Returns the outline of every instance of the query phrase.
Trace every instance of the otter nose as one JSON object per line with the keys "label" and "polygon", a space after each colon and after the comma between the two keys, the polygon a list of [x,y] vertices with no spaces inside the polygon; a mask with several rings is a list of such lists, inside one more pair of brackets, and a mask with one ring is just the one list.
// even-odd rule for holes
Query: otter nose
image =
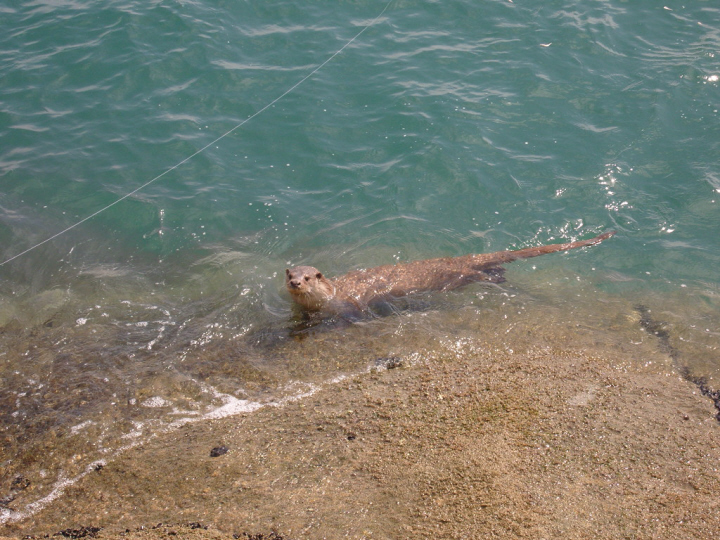
{"label": "otter nose", "polygon": [[290,280],[289,281],[289,285],[294,289],[296,289],[300,287],[300,285],[301,281],[297,279],[292,279]]}

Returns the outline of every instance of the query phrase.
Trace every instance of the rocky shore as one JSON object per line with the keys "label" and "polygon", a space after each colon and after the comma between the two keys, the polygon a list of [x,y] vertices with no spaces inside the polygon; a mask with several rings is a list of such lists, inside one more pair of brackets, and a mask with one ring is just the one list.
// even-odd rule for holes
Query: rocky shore
{"label": "rocky shore", "polygon": [[[435,351],[377,361],[378,369],[323,386],[311,396],[237,416],[187,425],[125,452],[66,490],[64,495],[27,519],[6,524],[0,534],[8,538],[39,537],[120,539],[187,538],[191,539],[450,538],[661,538],[706,539],[715,535],[720,525],[720,428],[712,401],[664,362],[637,362],[637,355],[648,352],[615,345],[558,346],[536,337],[509,350],[461,339],[446,353]],[[568,343],[555,336],[551,343]]]}

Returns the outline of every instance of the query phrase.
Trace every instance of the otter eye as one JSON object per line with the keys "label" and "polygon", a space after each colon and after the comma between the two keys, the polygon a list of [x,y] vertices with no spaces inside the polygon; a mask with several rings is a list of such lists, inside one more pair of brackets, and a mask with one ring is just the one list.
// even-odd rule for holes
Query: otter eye
{"label": "otter eye", "polygon": [[310,277],[309,276],[305,276],[305,281],[309,281],[310,279]]}

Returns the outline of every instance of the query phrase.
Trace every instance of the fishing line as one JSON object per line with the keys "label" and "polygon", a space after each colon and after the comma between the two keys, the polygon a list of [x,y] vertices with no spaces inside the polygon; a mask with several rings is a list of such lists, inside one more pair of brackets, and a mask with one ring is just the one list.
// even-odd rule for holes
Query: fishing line
{"label": "fishing line", "polygon": [[0,264],[2,266],[49,242],[75,228],[137,193],[148,186],[189,161],[226,137],[274,105],[310,78],[342,52],[381,18],[394,0],[390,0],[377,16],[339,49],[323,62],[316,67],[308,74],[273,100],[244,120],[203,147],[145,183],[109,204],[57,233],[8,259]]}

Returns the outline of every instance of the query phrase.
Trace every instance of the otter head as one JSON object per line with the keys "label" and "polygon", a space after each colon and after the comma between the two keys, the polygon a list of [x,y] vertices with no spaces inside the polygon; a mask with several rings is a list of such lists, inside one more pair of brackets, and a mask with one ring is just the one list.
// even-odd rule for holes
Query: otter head
{"label": "otter head", "polygon": [[311,310],[319,310],[323,308],[329,300],[333,299],[334,293],[334,287],[316,268],[308,266],[299,266],[290,269],[286,269],[286,275],[285,284],[294,301],[306,309]]}

